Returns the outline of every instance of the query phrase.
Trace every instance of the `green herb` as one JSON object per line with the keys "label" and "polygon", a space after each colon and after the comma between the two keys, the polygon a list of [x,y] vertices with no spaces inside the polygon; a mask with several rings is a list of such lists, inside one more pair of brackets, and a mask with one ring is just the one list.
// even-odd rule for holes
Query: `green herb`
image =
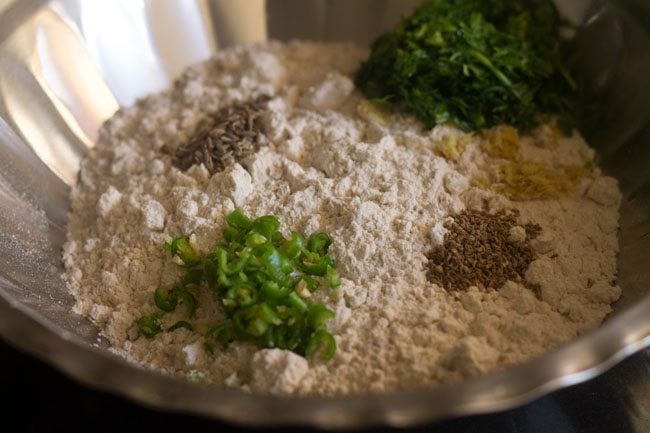
{"label": "green herb", "polygon": [[[154,303],[163,312],[173,312],[179,302],[185,307],[187,318],[193,317],[197,304],[196,297],[187,289],[198,290],[205,286],[212,291],[213,297],[225,313],[226,319],[209,329],[205,335],[205,347],[208,352],[214,352],[216,345],[226,346],[234,341],[249,341],[260,347],[285,349],[324,360],[330,359],[335,353],[336,347],[334,339],[325,329],[327,322],[334,317],[334,312],[319,304],[312,304],[308,298],[322,284],[334,288],[340,286],[340,277],[335,268],[335,264],[328,251],[333,239],[326,233],[320,231],[306,238],[298,232],[293,232],[286,240],[279,230],[281,221],[274,215],[265,215],[252,220],[237,208],[227,216],[223,239],[209,254],[202,256],[192,247],[187,236],[178,237],[163,246],[179,265],[188,269],[179,285],[170,290],[159,288],[154,291]],[[145,337],[152,338],[162,330],[159,322],[162,312],[138,319],[138,326]],[[178,321],[166,330],[172,332],[180,328],[192,330],[192,325],[186,321]]]}
{"label": "green herb", "polygon": [[501,124],[509,124],[525,130],[533,127],[550,115],[558,115],[563,130],[568,133],[573,126],[575,114],[574,103],[575,84],[563,64],[563,42],[558,35],[561,21],[552,0],[429,0],[390,32],[383,34],[373,43],[371,54],[356,76],[356,84],[368,98],[393,104],[415,115],[430,128],[440,124],[450,123],[467,130],[478,130]]}

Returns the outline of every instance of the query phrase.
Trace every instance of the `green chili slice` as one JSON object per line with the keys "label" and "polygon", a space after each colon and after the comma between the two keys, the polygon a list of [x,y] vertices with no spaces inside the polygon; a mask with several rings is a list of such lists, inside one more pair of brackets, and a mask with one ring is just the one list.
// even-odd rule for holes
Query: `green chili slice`
{"label": "green chili slice", "polygon": [[234,281],[226,275],[226,273],[220,268],[222,267],[217,267],[217,275],[218,285],[219,285],[224,288],[232,287],[234,285]]}
{"label": "green chili slice", "polygon": [[291,260],[299,256],[303,248],[304,244],[304,239],[299,233],[295,232],[291,232],[291,238],[283,243],[279,250],[284,256]]}
{"label": "green chili slice", "polygon": [[282,286],[278,283],[274,281],[266,280],[261,285],[261,292],[265,298],[274,301],[279,301],[287,297],[292,290],[287,286]]}
{"label": "green chili slice", "polygon": [[253,225],[253,221],[249,218],[238,208],[237,208],[229,214],[226,218],[227,225],[237,229],[249,230]]}
{"label": "green chili slice", "polygon": [[175,309],[177,305],[178,299],[174,291],[166,290],[161,288],[157,288],[154,293],[154,301],[157,307],[163,311],[167,312],[171,312]]}
{"label": "green chili slice", "polygon": [[218,247],[214,250],[218,260],[219,269],[223,271],[227,275],[231,275],[236,274],[242,271],[250,259],[252,255],[252,249],[249,247],[244,248],[239,254],[239,258],[229,265],[228,262],[228,253],[224,247]]}
{"label": "green chili slice", "polygon": [[159,321],[160,317],[160,313],[155,313],[145,316],[141,317],[136,323],[141,334],[145,336],[148,340],[152,338],[162,331]]}
{"label": "green chili slice", "polygon": [[308,357],[318,358],[323,361],[330,360],[334,355],[336,351],[336,343],[332,335],[324,330],[320,329],[315,331],[309,340],[305,352]]}
{"label": "green chili slice", "polygon": [[226,299],[227,300],[231,300],[234,304],[231,306],[235,306],[246,307],[252,305],[257,301],[257,291],[251,287],[243,285],[230,288],[226,293],[224,303]]}
{"label": "green chili slice", "polygon": [[305,301],[294,291],[292,291],[288,296],[286,300],[287,305],[288,305],[304,313],[308,311],[308,307]]}
{"label": "green chili slice", "polygon": [[269,324],[263,320],[258,318],[254,318],[249,321],[246,330],[250,335],[254,337],[258,337],[262,336],[266,333],[269,328]]}
{"label": "green chili slice", "polygon": [[282,320],[270,305],[266,303],[262,303],[258,305],[258,309],[255,312],[256,317],[259,318],[269,324],[278,325],[282,323]]}
{"label": "green chili slice", "polygon": [[216,289],[218,284],[218,266],[216,261],[216,257],[211,253],[204,261],[204,273],[205,279],[208,285],[212,289]]}
{"label": "green chili slice", "polygon": [[235,242],[240,240],[242,235],[240,231],[234,227],[230,226],[228,226],[224,231],[224,237],[226,241],[231,242]]}
{"label": "green chili slice", "polygon": [[225,321],[209,329],[205,336],[208,341],[212,339],[218,341],[223,347],[227,347],[235,338],[235,332],[232,320],[225,320]]}
{"label": "green chili slice", "polygon": [[324,327],[327,322],[335,316],[335,313],[327,308],[321,304],[315,304],[309,307],[308,315],[308,319],[313,329],[318,329]]}
{"label": "green chili slice", "polygon": [[278,251],[272,246],[268,245],[268,247],[261,257],[260,260],[268,274],[273,280],[278,281],[282,281],[287,273],[285,271],[287,270],[286,265],[286,260],[284,260]]}
{"label": "green chili slice", "polygon": [[187,316],[191,318],[194,316],[198,303],[195,297],[188,291],[184,289],[178,288],[174,288],[172,291],[174,294],[181,302],[185,308]]}
{"label": "green chili slice", "polygon": [[192,267],[201,263],[201,258],[194,248],[190,244],[188,236],[182,236],[173,239],[172,241],[164,244],[164,249],[170,252],[172,256],[178,256],[184,267]]}
{"label": "green chili slice", "polygon": [[276,216],[270,215],[265,215],[258,218],[253,222],[252,231],[256,232],[264,236],[268,239],[272,239],[273,236],[280,226],[279,220]]}
{"label": "green chili slice", "polygon": [[252,248],[257,247],[266,243],[268,240],[266,237],[260,234],[255,232],[250,232],[246,237],[246,245]]}
{"label": "green chili slice", "polygon": [[327,233],[323,232],[316,232],[309,236],[307,243],[307,249],[311,252],[315,253],[321,256],[326,255],[330,246],[332,242],[331,237]]}
{"label": "green chili slice", "polygon": [[300,269],[307,274],[317,276],[325,276],[327,272],[327,268],[333,266],[333,261],[329,255],[319,256],[315,253],[307,252],[308,253],[303,253],[302,260],[298,262]]}
{"label": "green chili slice", "polygon": [[173,332],[177,330],[182,328],[191,331],[195,330],[194,329],[193,327],[189,322],[180,320],[167,329],[167,332]]}
{"label": "green chili slice", "polygon": [[[188,271],[185,275],[182,280],[182,287],[196,287],[200,285],[203,279],[203,275],[204,271],[200,269],[193,269]],[[204,266],[205,268],[205,263]]]}
{"label": "green chili slice", "polygon": [[330,265],[328,265],[326,269],[326,275],[328,283],[331,288],[335,288],[339,287],[341,283],[341,279],[339,273]]}

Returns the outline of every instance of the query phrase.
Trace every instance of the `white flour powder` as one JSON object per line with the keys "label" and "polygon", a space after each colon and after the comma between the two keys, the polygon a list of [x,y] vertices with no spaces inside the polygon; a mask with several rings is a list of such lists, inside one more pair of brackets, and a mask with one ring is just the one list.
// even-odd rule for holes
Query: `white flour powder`
{"label": "white flour powder", "polygon": [[[388,127],[358,108],[361,98],[350,79],[366,52],[345,44],[273,43],[224,51],[213,60],[188,70],[170,91],[147,98],[117,113],[101,130],[99,143],[82,164],[79,183],[73,192],[68,241],[63,250],[68,282],[76,301],[75,311],[90,318],[100,327],[117,352],[134,361],[167,374],[263,392],[337,394],[392,390],[455,381],[526,360],[569,340],[600,323],[621,293],[615,285],[619,194],[616,182],[596,172],[580,181],[576,191],[558,200],[516,201],[473,186],[473,178],[489,178],[496,162],[481,151],[477,139],[473,137],[456,163],[435,154],[441,141],[462,134],[447,127],[426,131],[415,121],[394,115]],[[284,231],[328,231],[334,240],[331,251],[343,280],[340,289],[318,291],[318,298],[337,312],[329,327],[339,347],[334,358],[326,363],[308,360],[287,351],[258,349],[248,344],[236,343],[211,355],[203,350],[201,333],[224,318],[207,291],[199,300],[195,333],[182,329],[147,339],[140,336],[134,320],[155,310],[151,293],[158,287],[171,287],[182,273],[161,248],[167,238],[194,232],[201,252],[207,252],[221,236],[225,215],[237,206],[253,217],[271,213],[280,217]],[[475,288],[448,292],[426,280],[426,253],[443,241],[446,220],[465,209],[519,209],[521,224],[538,223],[543,233],[531,243],[537,256],[524,277],[540,293],[512,282],[489,292]],[[233,102],[264,94],[273,95],[264,130],[271,144],[247,161],[212,176],[200,165],[184,173],[174,168],[162,148],[173,148],[186,141],[202,118]],[[540,144],[539,139],[521,139],[520,158],[559,167],[568,164],[582,165],[593,160],[593,153],[580,138],[562,139],[554,150]],[[522,230],[512,230],[513,241],[522,241]],[[167,325],[181,318],[170,314]]]}

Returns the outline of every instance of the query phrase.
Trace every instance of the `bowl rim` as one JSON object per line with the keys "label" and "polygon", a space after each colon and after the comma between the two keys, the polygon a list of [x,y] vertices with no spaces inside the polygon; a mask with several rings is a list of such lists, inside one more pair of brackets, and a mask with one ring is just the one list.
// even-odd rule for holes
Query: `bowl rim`
{"label": "bowl rim", "polygon": [[[368,427],[378,425],[409,427],[453,417],[489,413],[518,407],[553,391],[591,379],[638,351],[650,346],[650,294],[646,295],[634,305],[607,319],[606,323],[536,358],[491,374],[452,384],[387,393],[329,397],[250,394],[238,389],[201,385],[146,370],[107,350],[91,344],[39,314],[29,306],[12,298],[11,294],[13,283],[0,277],[0,336],[16,347],[47,362],[71,378],[87,386],[112,393],[155,409],[195,414],[251,426],[301,425],[331,429]],[[14,1],[0,12],[0,44],[22,20],[50,1],[46,0]]]}
{"label": "bowl rim", "polygon": [[397,392],[326,397],[259,394],[248,393],[238,389],[197,384],[144,369],[96,345],[90,345],[78,336],[62,329],[27,306],[11,299],[8,292],[10,282],[0,280],[0,335],[18,348],[49,363],[68,376],[92,388],[113,393],[145,406],[175,412],[190,413],[250,426],[300,425],[330,429],[355,428],[383,425],[394,427],[409,427],[453,417],[482,414],[515,408],[556,390],[586,381],[602,373],[630,355],[650,346],[650,295],[608,320],[606,324],[536,358],[497,372],[456,383]]}

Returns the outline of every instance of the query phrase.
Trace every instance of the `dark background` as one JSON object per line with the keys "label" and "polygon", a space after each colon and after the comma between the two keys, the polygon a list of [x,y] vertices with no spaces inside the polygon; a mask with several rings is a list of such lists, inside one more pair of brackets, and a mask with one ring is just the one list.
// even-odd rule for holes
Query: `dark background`
{"label": "dark background", "polygon": [[[20,352],[0,340],[0,389],[2,400],[0,431],[5,432],[73,432],[120,431],[153,433],[226,432],[257,431],[202,418],[152,410],[111,395],[83,387],[42,362]],[[463,418],[407,430],[381,428],[367,431],[443,432],[554,433],[576,432],[585,433],[650,433],[650,349],[626,360],[598,378],[557,392],[517,409],[496,414]],[[273,431],[292,432],[309,430],[281,428]]]}

